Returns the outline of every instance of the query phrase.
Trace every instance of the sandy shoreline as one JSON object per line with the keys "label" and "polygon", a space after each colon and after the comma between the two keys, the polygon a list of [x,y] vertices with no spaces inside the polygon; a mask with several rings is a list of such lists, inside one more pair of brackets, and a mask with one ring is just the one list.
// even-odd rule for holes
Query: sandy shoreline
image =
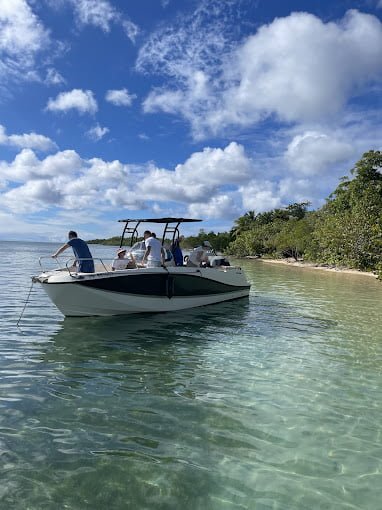
{"label": "sandy shoreline", "polygon": [[292,259],[287,259],[283,260],[277,259],[265,259],[256,257],[252,257],[244,257],[247,259],[251,259],[266,263],[288,265],[286,266],[298,267],[306,269],[310,269],[317,270],[356,275],[371,277],[375,279],[377,275],[371,272],[367,272],[354,269],[337,267],[333,266],[324,266],[312,263],[300,261],[296,261]]}

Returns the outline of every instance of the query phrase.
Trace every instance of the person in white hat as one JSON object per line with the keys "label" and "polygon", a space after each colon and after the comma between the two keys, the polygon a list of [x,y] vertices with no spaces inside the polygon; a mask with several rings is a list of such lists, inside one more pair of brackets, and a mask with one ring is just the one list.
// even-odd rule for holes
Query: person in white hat
{"label": "person in white hat", "polygon": [[129,252],[128,254],[130,259],[125,258],[126,253],[126,249],[122,248],[120,248],[117,252],[117,256],[113,261],[112,266],[112,270],[118,270],[130,268],[135,268],[136,264],[134,256]]}

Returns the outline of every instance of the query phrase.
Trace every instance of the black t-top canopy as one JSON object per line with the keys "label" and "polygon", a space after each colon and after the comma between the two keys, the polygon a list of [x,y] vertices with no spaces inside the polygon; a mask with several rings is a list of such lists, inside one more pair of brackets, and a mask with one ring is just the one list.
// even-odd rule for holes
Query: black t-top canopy
{"label": "black t-top canopy", "polygon": [[[165,242],[166,235],[170,234],[172,238],[172,244],[177,239],[179,239],[179,228],[178,228],[181,223],[192,222],[198,222],[203,221],[199,219],[181,218],[165,217],[163,218],[141,218],[123,219],[117,221],[125,223],[125,227],[124,227],[120,241],[120,247],[124,246],[123,245],[126,234],[130,234],[130,245],[131,247],[138,238],[138,228],[141,223],[148,223],[165,224],[164,229],[162,237],[162,244]],[[132,222],[133,226],[129,226]],[[173,226],[168,226],[171,224]]]}
{"label": "black t-top canopy", "polygon": [[158,223],[173,223],[194,222],[199,222],[203,220],[199,219],[179,218],[165,217],[163,218],[158,218],[146,219],[148,218],[140,219],[135,218],[129,219],[125,219],[117,220],[120,222],[137,222]]}

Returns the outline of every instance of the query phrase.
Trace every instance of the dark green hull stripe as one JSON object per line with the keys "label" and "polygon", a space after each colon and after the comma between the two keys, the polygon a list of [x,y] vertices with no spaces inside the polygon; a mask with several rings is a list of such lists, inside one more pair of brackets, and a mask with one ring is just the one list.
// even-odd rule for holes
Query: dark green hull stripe
{"label": "dark green hull stripe", "polygon": [[108,278],[95,279],[82,281],[77,281],[76,284],[101,290],[126,294],[132,294],[152,296],[183,297],[200,295],[201,296],[220,294],[249,289],[249,285],[243,286],[230,285],[196,276],[186,275],[154,274],[140,274]]}

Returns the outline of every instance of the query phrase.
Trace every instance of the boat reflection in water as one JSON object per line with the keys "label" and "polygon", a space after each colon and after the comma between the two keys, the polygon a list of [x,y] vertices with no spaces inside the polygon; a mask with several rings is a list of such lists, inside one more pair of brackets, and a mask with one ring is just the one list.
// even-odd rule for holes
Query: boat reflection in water
{"label": "boat reflection in water", "polygon": [[[146,372],[153,372],[156,377],[170,377],[175,367],[183,366],[185,370],[190,370],[193,363],[200,364],[201,358],[211,350],[220,349],[217,344],[223,339],[224,343],[247,332],[247,324],[250,319],[249,300],[241,299],[199,309],[193,309],[172,313],[96,318],[67,318],[63,321],[61,329],[50,338],[50,347],[46,349],[43,356],[46,363],[62,367],[65,378],[79,380],[97,377],[101,373],[107,377],[111,376],[113,370],[127,372],[135,371],[138,379],[142,378]],[[63,384],[60,377],[59,385]]]}
{"label": "boat reflection in water", "polygon": [[[102,344],[109,349],[114,343],[124,342],[136,347],[147,346],[149,342],[154,345],[181,342],[186,338],[191,338],[193,342],[211,340],[209,331],[221,332],[226,329],[233,332],[238,332],[246,329],[249,312],[249,299],[240,299],[209,306],[205,308],[185,310],[160,314],[155,313],[142,315],[110,317],[101,317],[65,318],[61,324],[61,329],[49,338],[57,346],[67,346],[71,344],[74,349],[83,349],[85,343]],[[80,342],[81,338],[86,338],[86,342]]]}
{"label": "boat reflection in water", "polygon": [[[160,267],[138,267],[114,271],[110,267],[104,260],[99,259],[94,273],[81,273],[67,263],[66,266],[53,271],[43,271],[40,275],[33,277],[34,281],[40,283],[52,301],[65,316],[108,316],[150,312],[167,312],[203,306],[245,297],[249,296],[250,286],[242,269],[228,265],[224,258],[211,253],[207,267],[194,267],[167,265],[165,264]],[[152,223],[164,225],[162,240],[162,247],[170,234],[172,245],[179,240],[179,227],[182,223],[202,220],[178,218],[161,218],[157,219],[133,219],[119,220],[125,224],[119,247],[124,247],[125,235],[130,234],[130,247],[138,241],[138,227],[143,223]]]}

